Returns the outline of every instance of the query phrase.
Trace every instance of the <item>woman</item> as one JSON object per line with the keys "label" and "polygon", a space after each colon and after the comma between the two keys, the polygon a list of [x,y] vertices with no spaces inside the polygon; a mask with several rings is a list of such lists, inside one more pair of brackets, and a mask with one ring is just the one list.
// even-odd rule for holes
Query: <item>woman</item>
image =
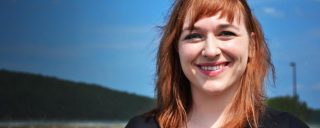
{"label": "woman", "polygon": [[265,107],[263,103],[264,97],[264,82],[269,70],[274,74],[274,70],[268,48],[264,38],[263,32],[258,22],[252,14],[246,0],[176,0],[167,23],[163,28],[162,38],[160,42],[157,59],[157,83],[156,87],[157,95],[157,108],[151,112],[134,118],[130,120],[126,127],[129,128],[142,128],[146,127],[155,128],[159,127],[164,128],[205,128],[230,127],[307,127],[305,124],[296,118],[285,113],[275,111]]}

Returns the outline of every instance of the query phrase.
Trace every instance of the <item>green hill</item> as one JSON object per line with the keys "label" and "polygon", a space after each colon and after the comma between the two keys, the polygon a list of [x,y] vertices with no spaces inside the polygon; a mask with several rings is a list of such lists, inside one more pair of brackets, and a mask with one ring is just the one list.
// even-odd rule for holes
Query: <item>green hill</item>
{"label": "green hill", "polygon": [[46,76],[27,73],[7,71],[8,70],[0,70],[0,120],[126,120],[135,115],[150,110],[154,105],[153,99],[145,97],[109,89],[98,85],[74,82]]}
{"label": "green hill", "polygon": [[[126,120],[135,115],[148,111],[154,107],[154,100],[150,98],[109,89],[98,85],[74,82],[46,76],[20,72],[16,72],[5,70],[0,70],[0,121],[11,120],[91,120]],[[309,109],[305,102],[300,102],[298,98],[286,96],[287,97],[276,97],[268,99],[267,102],[268,106],[273,108],[291,113],[308,122],[320,122],[320,110]]]}
{"label": "green hill", "polygon": [[298,117],[302,120],[309,122],[320,122],[320,109],[316,110],[309,108],[305,102],[299,101],[299,98],[297,97],[283,96],[285,97],[277,97],[271,98],[266,101],[267,105],[271,107],[272,108],[283,111],[288,112]]}

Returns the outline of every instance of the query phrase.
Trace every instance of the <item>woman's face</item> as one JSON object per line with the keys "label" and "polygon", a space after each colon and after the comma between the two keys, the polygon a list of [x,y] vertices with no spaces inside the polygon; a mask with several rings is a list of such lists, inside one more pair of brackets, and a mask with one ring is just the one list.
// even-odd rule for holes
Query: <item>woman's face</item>
{"label": "woman's face", "polygon": [[246,29],[242,16],[239,23],[236,19],[232,23],[228,22],[226,18],[219,18],[220,13],[215,14],[217,15],[202,18],[195,22],[193,30],[191,31],[187,17],[184,23],[182,33],[179,40],[178,51],[183,72],[190,82],[192,90],[196,89],[214,95],[218,95],[228,90],[233,87],[234,88],[238,87],[241,78],[246,68],[248,58],[249,42],[249,35]]}

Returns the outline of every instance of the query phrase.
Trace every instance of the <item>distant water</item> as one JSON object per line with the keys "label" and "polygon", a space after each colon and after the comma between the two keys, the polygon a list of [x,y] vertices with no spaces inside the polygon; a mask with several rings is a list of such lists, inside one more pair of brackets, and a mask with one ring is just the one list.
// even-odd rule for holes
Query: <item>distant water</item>
{"label": "distant water", "polygon": [[127,122],[125,121],[69,121],[71,122],[67,121],[13,121],[1,122],[0,120],[0,128],[124,128]]}

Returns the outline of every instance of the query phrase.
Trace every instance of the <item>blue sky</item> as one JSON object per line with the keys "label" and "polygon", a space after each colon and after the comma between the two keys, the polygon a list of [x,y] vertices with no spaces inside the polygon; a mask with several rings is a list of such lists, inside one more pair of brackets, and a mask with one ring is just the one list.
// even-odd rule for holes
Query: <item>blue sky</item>
{"label": "blue sky", "polygon": [[[5,69],[35,73],[81,82],[92,83],[127,92],[153,97],[155,72],[155,56],[160,33],[157,27],[163,25],[172,1],[170,0],[123,0],[29,0],[0,0],[0,68]],[[268,97],[292,95],[292,71],[289,63],[293,61],[297,63],[298,91],[301,99],[313,108],[320,108],[320,66],[320,23],[320,0],[248,0],[254,12],[262,25],[272,53],[272,57],[277,73],[276,86],[267,86],[266,90]]]}

